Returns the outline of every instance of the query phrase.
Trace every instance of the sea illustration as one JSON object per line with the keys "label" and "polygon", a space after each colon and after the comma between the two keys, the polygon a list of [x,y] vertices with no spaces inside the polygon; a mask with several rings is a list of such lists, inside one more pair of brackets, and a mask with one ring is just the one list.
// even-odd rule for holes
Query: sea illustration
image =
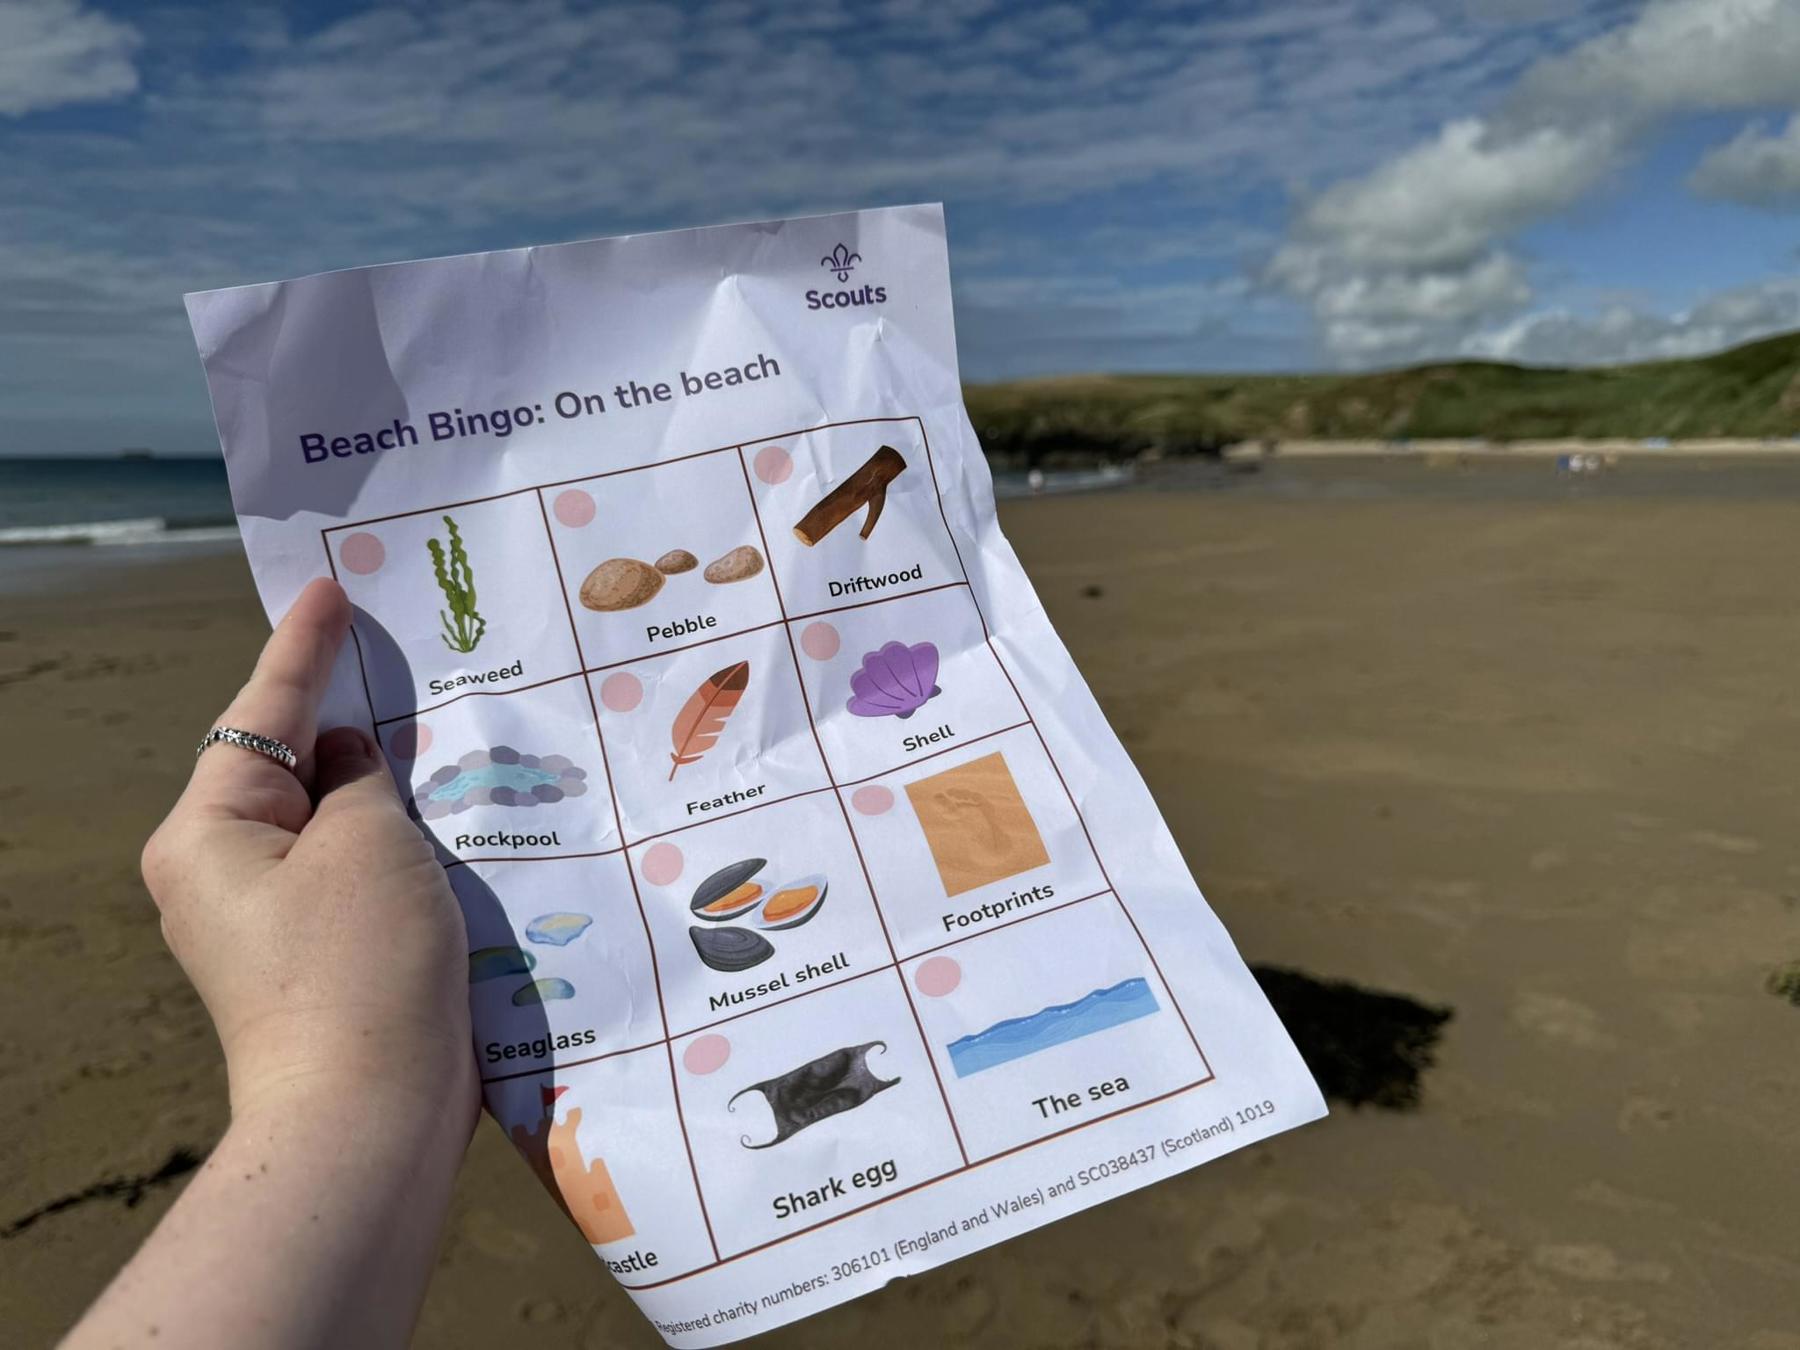
{"label": "sea illustration", "polygon": [[1158,1003],[1145,978],[1134,977],[1109,987],[1095,990],[1071,1003],[1048,1006],[1028,1016],[1003,1020],[980,1032],[965,1036],[949,1044],[947,1048],[957,1077],[966,1077],[1015,1059],[1021,1058],[1160,1011]]}

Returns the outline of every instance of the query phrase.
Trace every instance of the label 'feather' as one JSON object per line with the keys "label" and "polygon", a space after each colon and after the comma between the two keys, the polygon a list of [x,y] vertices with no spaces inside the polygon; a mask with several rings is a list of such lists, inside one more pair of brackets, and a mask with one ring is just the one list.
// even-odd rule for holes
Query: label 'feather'
{"label": "label 'feather'", "polygon": [[736,708],[747,686],[749,675],[749,662],[740,661],[709,676],[687,701],[672,725],[673,763],[669,777],[671,782],[680,766],[696,762],[715,743],[732,711]]}

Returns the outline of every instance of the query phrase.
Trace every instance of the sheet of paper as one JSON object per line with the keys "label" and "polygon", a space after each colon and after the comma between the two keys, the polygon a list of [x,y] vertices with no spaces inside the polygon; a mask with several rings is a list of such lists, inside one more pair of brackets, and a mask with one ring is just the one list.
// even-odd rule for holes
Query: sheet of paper
{"label": "sheet of paper", "polygon": [[991,477],[961,403],[942,212],[920,206],[403,263],[194,295],[188,300],[254,575],[272,617],[320,573],[346,586],[357,616],[324,716],[373,728],[466,913],[476,1048],[489,1108],[604,1262],[672,1345],[712,1346],[766,1330],[1142,1186],[1324,1113],[1314,1082],[1184,865],[1157,808],[1057,637],[996,522]]}

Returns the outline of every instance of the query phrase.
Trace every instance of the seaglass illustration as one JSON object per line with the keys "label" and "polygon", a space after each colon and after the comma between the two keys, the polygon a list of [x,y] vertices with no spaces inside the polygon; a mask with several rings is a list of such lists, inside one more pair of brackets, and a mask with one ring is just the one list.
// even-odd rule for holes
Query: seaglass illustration
{"label": "seaglass illustration", "polygon": [[472,983],[486,981],[511,975],[528,973],[535,967],[535,957],[515,946],[489,946],[469,952],[469,978]]}
{"label": "seaglass illustration", "polygon": [[567,945],[581,935],[593,922],[590,915],[572,912],[557,912],[539,916],[528,923],[525,934],[528,940],[537,944],[561,947]]}
{"label": "seaglass illustration", "polygon": [[575,995],[575,988],[568,980],[552,977],[538,979],[519,987],[510,998],[514,1006],[530,1006],[552,1001],[572,999]]}
{"label": "seaglass illustration", "polygon": [[443,517],[448,533],[448,551],[434,536],[427,541],[435,578],[447,601],[449,611],[439,610],[444,630],[442,638],[452,651],[465,654],[474,651],[485,633],[486,621],[476,609],[477,597],[472,568],[456,522],[447,514]]}
{"label": "seaglass illustration", "polygon": [[941,692],[936,682],[939,669],[939,653],[934,644],[926,641],[908,646],[897,641],[884,644],[879,650],[865,654],[860,669],[851,676],[852,697],[846,706],[851,714],[863,717],[893,716],[904,720]]}

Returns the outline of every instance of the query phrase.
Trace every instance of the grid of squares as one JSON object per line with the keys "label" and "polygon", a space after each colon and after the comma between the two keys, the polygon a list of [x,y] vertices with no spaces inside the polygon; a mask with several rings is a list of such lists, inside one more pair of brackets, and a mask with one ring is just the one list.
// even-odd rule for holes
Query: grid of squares
{"label": "grid of squares", "polygon": [[[583,1085],[589,1072],[645,1078],[673,1110],[698,1213],[657,1217],[652,1278],[628,1277],[611,1255],[645,1239],[624,1219],[629,1193],[611,1182],[597,1219],[571,1214],[628,1285],[678,1279],[942,1177],[1212,1080],[1201,1048],[1095,851],[1076,804],[991,640],[944,513],[923,422],[911,417],[845,423],[321,533],[334,573],[361,579],[354,639],[381,742],[445,858],[470,922],[472,990],[490,1105],[517,1141],[539,1139],[580,1088],[591,1137],[616,1098]],[[1012,1024],[983,971],[1032,969],[1044,941],[1090,949],[1099,986],[1041,1013],[1105,1028],[1138,1085],[1129,1098],[1066,1122],[1027,1096],[1030,1064],[983,1035]],[[852,1050],[844,1081],[940,1104],[917,1107],[907,1148],[885,1150],[848,1114],[828,1156],[861,1159],[857,1194],[745,1204],[743,1150],[786,1140],[777,1084],[792,1060],[809,1070]],[[438,649],[385,633],[379,571],[438,530],[458,529],[466,570],[489,562],[488,540],[514,538],[536,568],[500,568],[480,607],[497,617],[488,659],[464,650],[470,620],[451,603]],[[847,468],[891,456],[903,467],[851,513],[820,509],[857,484]],[[732,735],[680,737],[684,711],[709,689]],[[778,906],[812,898],[823,923],[762,923]],[[584,919],[602,939],[585,947],[555,933]],[[734,892],[768,912],[731,912]],[[544,603],[551,576],[563,603]]]}

